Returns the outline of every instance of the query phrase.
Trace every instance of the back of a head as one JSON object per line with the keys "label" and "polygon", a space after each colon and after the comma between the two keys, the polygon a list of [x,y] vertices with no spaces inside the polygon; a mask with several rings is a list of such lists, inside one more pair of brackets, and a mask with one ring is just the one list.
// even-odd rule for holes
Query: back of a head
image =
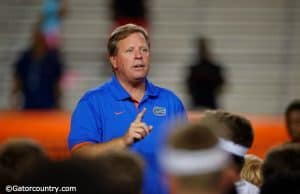
{"label": "back of a head", "polygon": [[141,193],[143,178],[143,162],[141,158],[136,154],[127,150],[120,150],[118,151],[113,151],[105,153],[99,156],[96,160],[98,170],[101,174],[99,179],[101,180],[102,189],[103,193],[110,194],[139,194]]}
{"label": "back of a head", "polygon": [[175,131],[169,138],[165,147],[161,153],[160,159],[163,169],[170,175],[178,180],[181,188],[197,191],[205,191],[218,190],[220,185],[221,176],[223,169],[227,166],[229,159],[227,154],[218,147],[218,138],[211,130],[199,124],[191,124]]}
{"label": "back of a head", "polygon": [[216,134],[221,138],[222,148],[226,151],[232,154],[235,162],[239,169],[241,170],[244,162],[244,156],[249,148],[253,145],[254,135],[253,129],[250,122],[245,118],[239,115],[237,115],[227,112],[218,110],[216,111],[205,111],[202,118],[201,117],[200,123],[212,129],[216,130]]}
{"label": "back of a head", "polygon": [[300,175],[300,145],[295,143],[293,144],[284,144],[274,148],[268,152],[266,157],[262,166],[262,173],[264,181],[265,181],[275,175],[284,173],[285,174],[290,174],[299,173]]}
{"label": "back of a head", "polygon": [[260,194],[296,194],[300,193],[300,189],[299,185],[300,179],[300,174],[296,174],[298,173],[294,174],[278,174],[265,181],[262,186],[260,192]]}
{"label": "back of a head", "polygon": [[170,146],[174,147],[175,148],[189,150],[198,150],[207,149],[213,147],[218,144],[218,139],[217,137],[212,131],[205,127],[201,125],[197,124],[190,124],[192,125],[184,126],[181,128],[176,130],[170,137],[168,142]]}
{"label": "back of a head", "polygon": [[36,167],[36,165],[43,161],[47,159],[46,155],[44,151],[40,145],[33,141],[29,139],[11,139],[3,143],[0,147],[0,164],[1,168],[6,169],[6,174],[11,176],[13,181],[18,181],[25,173],[25,172],[30,170],[35,167]]}
{"label": "back of a head", "polygon": [[[202,118],[201,119],[201,124],[206,125],[215,125],[220,128],[211,127],[217,130],[217,134],[222,136],[227,139],[227,138],[236,144],[244,146],[249,148],[253,145],[254,135],[252,126],[249,120],[239,115],[234,114],[227,112],[219,110],[215,111],[205,111]],[[223,132],[221,131],[224,130]],[[223,136],[226,135],[228,136]]]}
{"label": "back of a head", "polygon": [[262,182],[261,168],[263,161],[262,159],[256,156],[251,154],[247,154],[246,156],[245,154],[245,162],[241,172],[241,178],[242,178],[251,183],[259,187],[261,186]]}
{"label": "back of a head", "polygon": [[[60,190],[64,187],[70,191],[68,192],[83,193],[81,194],[89,193],[93,193],[97,194],[102,192],[101,184],[98,183],[98,177],[96,173],[97,168],[93,162],[76,158],[66,160],[62,161],[49,161],[44,163],[38,167],[33,171],[27,174],[22,180],[21,184],[23,185],[35,187],[47,186],[58,187]],[[43,193],[51,193],[55,192],[55,190],[45,187]],[[34,193],[34,190],[28,193]]]}

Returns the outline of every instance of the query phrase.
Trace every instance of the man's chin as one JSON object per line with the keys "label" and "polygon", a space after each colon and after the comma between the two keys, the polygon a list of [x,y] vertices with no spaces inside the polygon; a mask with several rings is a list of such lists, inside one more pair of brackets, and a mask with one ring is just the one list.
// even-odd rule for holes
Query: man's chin
{"label": "man's chin", "polygon": [[147,75],[146,73],[142,73],[138,74],[137,73],[134,77],[133,75],[133,79],[138,81],[142,81],[146,79]]}
{"label": "man's chin", "polygon": [[146,77],[145,76],[143,77],[138,77],[134,78],[134,81],[137,82],[141,82],[145,81]]}

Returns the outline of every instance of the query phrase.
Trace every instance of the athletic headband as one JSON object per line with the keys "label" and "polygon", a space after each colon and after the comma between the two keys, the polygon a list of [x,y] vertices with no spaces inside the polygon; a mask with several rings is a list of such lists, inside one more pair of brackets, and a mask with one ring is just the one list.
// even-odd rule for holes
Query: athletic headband
{"label": "athletic headband", "polygon": [[244,156],[247,152],[249,148],[243,146],[235,143],[231,141],[227,140],[223,138],[219,138],[219,141],[221,148],[228,152],[238,156],[244,157]]}
{"label": "athletic headband", "polygon": [[229,155],[225,152],[221,150],[219,145],[215,146],[215,147],[201,151],[197,151],[187,150],[169,148],[164,148],[160,156],[160,161],[163,168],[166,172],[176,175],[192,175],[203,174],[216,171],[224,167],[228,163],[229,159]]}

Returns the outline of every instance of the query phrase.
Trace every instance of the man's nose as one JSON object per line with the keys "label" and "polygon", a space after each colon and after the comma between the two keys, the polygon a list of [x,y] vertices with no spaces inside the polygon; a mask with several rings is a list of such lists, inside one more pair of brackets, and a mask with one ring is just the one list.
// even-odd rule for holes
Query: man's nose
{"label": "man's nose", "polygon": [[142,58],[142,51],[140,50],[136,50],[135,54],[135,58]]}

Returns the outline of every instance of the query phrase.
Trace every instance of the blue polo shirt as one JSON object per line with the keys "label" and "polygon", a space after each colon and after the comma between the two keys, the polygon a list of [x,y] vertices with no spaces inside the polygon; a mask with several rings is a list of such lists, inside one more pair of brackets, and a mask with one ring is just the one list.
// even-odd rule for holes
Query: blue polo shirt
{"label": "blue polo shirt", "polygon": [[111,80],[107,82],[103,85],[87,92],[80,100],[72,115],[71,126],[68,142],[69,149],[78,144],[86,142],[97,143],[107,142],[113,139],[125,135],[130,125],[135,119],[138,113],[145,108],[147,109],[141,121],[153,126],[152,131],[144,138],[132,144],[130,148],[141,155],[145,161],[146,165],[143,189],[143,194],[154,194],[168,193],[167,188],[164,187],[161,180],[161,172],[158,164],[156,155],[160,140],[165,133],[168,122],[178,119],[182,119],[186,122],[186,113],[183,105],[179,98],[172,92],[166,89],[156,86],[146,79],[146,90],[144,96],[138,106],[136,107],[131,97],[119,83],[114,75]]}

